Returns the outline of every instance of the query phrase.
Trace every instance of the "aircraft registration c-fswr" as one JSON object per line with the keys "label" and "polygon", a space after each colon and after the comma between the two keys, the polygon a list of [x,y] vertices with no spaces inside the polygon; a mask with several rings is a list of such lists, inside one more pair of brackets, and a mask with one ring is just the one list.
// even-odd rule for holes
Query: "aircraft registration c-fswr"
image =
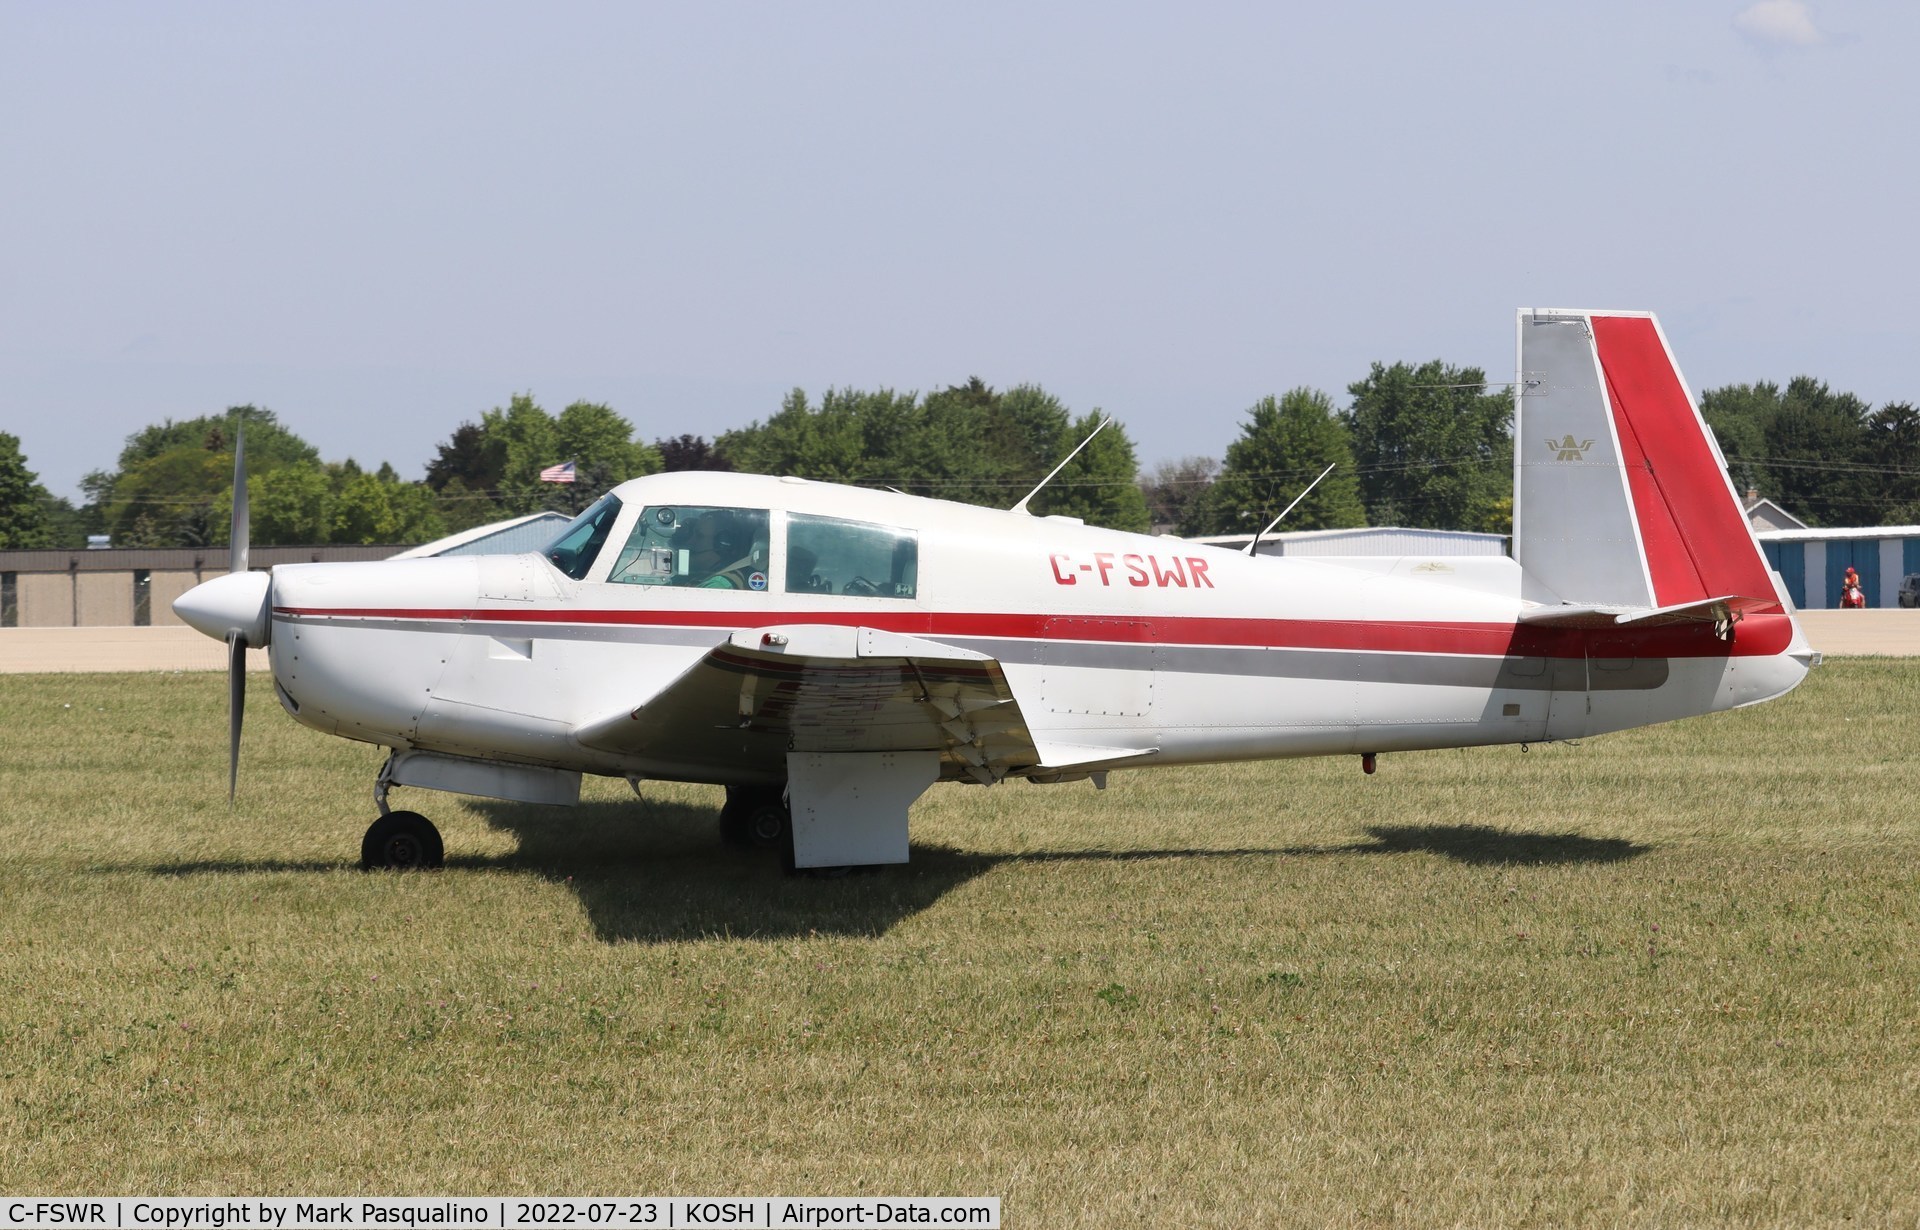
{"label": "aircraft registration c-fswr", "polygon": [[375,789],[381,814],[362,840],[365,866],[437,865],[442,841],[425,817],[387,807],[390,786],[424,787],[517,801],[574,804],[582,774],[723,784],[722,835],[730,843],[780,846],[801,869],[906,862],[909,805],[935,782],[1070,781],[1149,766],[1321,755],[1385,752],[1570,739],[1756,703],[1788,692],[1817,661],[1743,516],[1719,454],[1651,314],[1525,309],[1518,315],[1513,558],[1268,558],[1050,518],[789,478],[704,472],[665,473],[620,484],[564,529],[541,554],[246,568],[245,498],[236,498],[234,568],[174,603],[185,622],[231,645],[233,773],[237,773],[244,649],[266,647],[282,707],[312,728],[390,748]]}

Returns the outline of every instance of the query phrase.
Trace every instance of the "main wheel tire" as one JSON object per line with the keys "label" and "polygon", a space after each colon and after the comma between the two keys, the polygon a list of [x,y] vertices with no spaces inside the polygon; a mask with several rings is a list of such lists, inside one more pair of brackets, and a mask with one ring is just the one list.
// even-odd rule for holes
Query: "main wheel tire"
{"label": "main wheel tire", "polygon": [[725,802],[719,814],[719,828],[722,845],[734,848],[749,848],[752,844],[747,824],[747,811],[750,805],[748,793],[729,786]]}
{"label": "main wheel tire", "polygon": [[791,849],[791,817],[788,807],[776,798],[760,798],[742,809],[742,821],[749,844],[758,849]]}
{"label": "main wheel tire", "polygon": [[402,870],[440,868],[444,861],[444,846],[441,836],[433,824],[421,814],[409,811],[393,811],[374,821],[363,836],[361,865],[363,870],[387,869]]}

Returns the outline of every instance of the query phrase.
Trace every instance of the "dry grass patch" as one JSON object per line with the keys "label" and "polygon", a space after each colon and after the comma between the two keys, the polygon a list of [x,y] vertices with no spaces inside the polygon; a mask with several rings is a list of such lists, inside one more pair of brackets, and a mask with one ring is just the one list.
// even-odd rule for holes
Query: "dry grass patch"
{"label": "dry grass patch", "polygon": [[571,813],[403,791],[446,833],[450,867],[437,875],[364,875],[353,869],[380,753],[294,727],[256,679],[238,808],[224,802],[224,681],[214,675],[0,677],[0,1185],[13,1192],[750,1192],[999,1194],[1011,1225],[1092,1225],[1149,1214],[1161,1224],[1911,1223],[1920,1213],[1909,1157],[1920,1151],[1920,892],[1916,880],[1920,673],[1900,662],[1843,661],[1772,706],[1566,746],[1387,756],[1371,779],[1350,759],[1114,775],[1112,787],[938,787],[916,810],[913,866],[831,884],[784,878],[768,862],[722,854],[713,835],[717,790],[596,783]]}

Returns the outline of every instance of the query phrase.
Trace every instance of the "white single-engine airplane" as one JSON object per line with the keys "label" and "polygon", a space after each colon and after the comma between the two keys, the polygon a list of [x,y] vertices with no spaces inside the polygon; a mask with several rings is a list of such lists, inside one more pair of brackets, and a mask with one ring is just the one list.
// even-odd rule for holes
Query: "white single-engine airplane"
{"label": "white single-engine airplane", "polygon": [[174,603],[184,621],[231,646],[230,793],[237,768],[245,647],[267,648],[282,706],[309,727],[388,748],[362,853],[366,867],[438,865],[442,839],[422,815],[388,808],[390,786],[424,787],[521,802],[575,804],[582,773],[723,784],[725,840],[783,847],[799,869],[906,862],[909,806],[934,782],[1075,781],[1123,768],[1318,755],[1380,752],[1564,740],[1757,703],[1790,691],[1816,661],[1741,512],[1718,452],[1651,314],[1524,309],[1518,317],[1513,558],[1302,559],[1262,557],[1044,517],[789,478],[702,472],[660,474],[622,483],[577,518],[541,554],[246,568],[244,481],[236,487],[234,572],[202,584]]}

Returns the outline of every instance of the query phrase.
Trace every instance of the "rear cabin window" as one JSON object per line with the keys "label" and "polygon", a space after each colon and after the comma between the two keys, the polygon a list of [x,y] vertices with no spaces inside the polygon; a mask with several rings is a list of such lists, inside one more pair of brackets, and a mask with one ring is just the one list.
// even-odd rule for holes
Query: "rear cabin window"
{"label": "rear cabin window", "polygon": [[657,506],[644,509],[607,578],[613,584],[666,585],[765,592],[768,588],[769,511],[761,509],[703,506]]}
{"label": "rear cabin window", "polygon": [[917,539],[916,532],[877,524],[800,514],[788,515],[787,592],[899,598],[915,598],[917,590]]}
{"label": "rear cabin window", "polygon": [[541,551],[561,572],[574,579],[584,579],[606,541],[620,512],[622,502],[609,492],[568,524]]}

